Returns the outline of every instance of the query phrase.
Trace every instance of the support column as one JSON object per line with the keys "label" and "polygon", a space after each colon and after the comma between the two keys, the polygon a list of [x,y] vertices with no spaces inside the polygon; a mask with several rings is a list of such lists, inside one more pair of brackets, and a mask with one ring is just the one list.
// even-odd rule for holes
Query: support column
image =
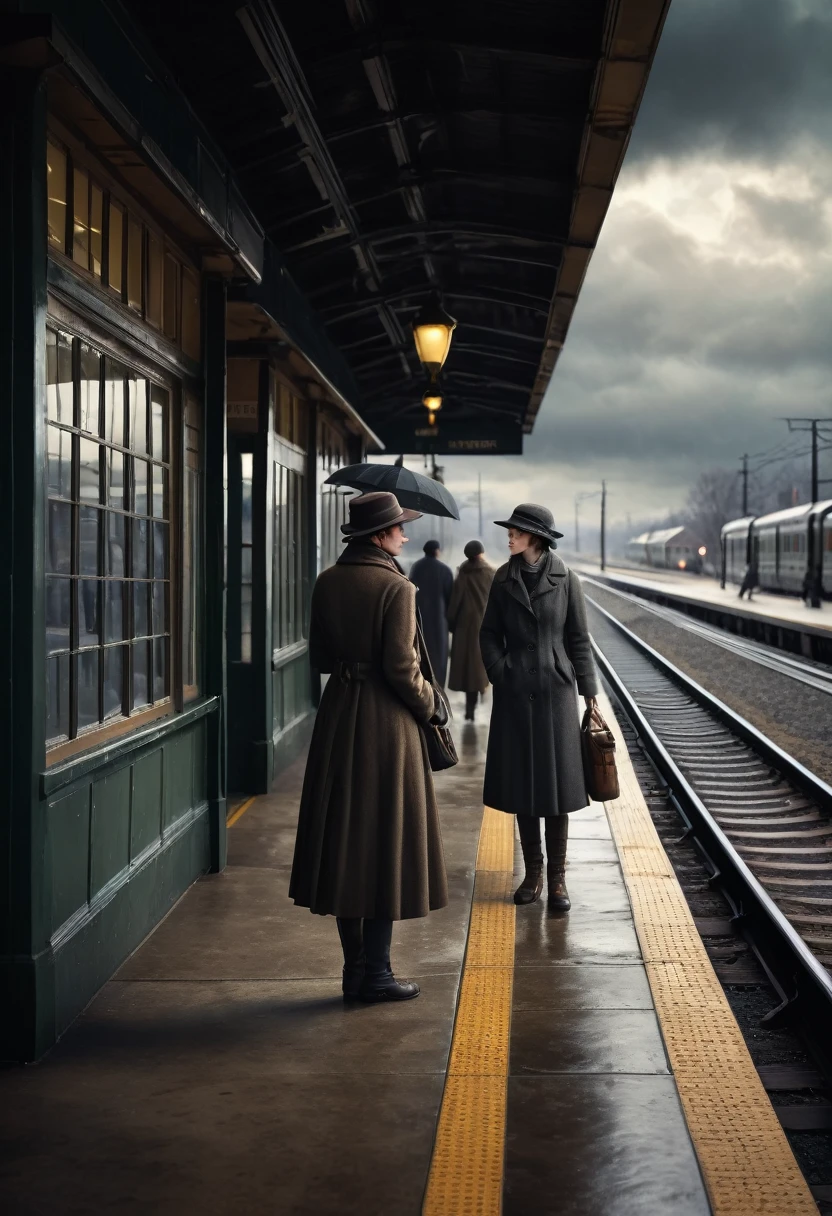
{"label": "support column", "polygon": [[[318,495],[317,476],[318,432],[319,408],[318,402],[310,397],[307,401],[308,406],[307,417],[305,494],[306,532],[307,537],[305,610],[308,622],[312,591],[318,574]],[[313,705],[317,707],[320,701],[321,687],[320,673],[311,670],[310,692]]]}
{"label": "support column", "polygon": [[0,497],[4,534],[0,555],[0,989],[5,995],[0,1005],[0,1058],[33,1059],[41,1052],[40,1044],[50,1042],[55,1018],[51,968],[37,969],[39,925],[36,910],[44,905],[37,865],[41,819],[33,816],[38,775],[44,763],[45,660],[43,573],[45,494],[45,435],[44,402],[47,233],[46,226],[46,118],[45,81],[39,73],[6,68],[0,88],[0,460]]}
{"label": "support column", "polygon": [[226,591],[225,546],[227,501],[226,424],[226,286],[222,280],[208,279],[205,284],[203,306],[205,394],[205,628],[205,693],[220,697],[220,713],[211,716],[208,738],[208,765],[211,872],[221,871],[226,865],[227,736],[226,639]]}

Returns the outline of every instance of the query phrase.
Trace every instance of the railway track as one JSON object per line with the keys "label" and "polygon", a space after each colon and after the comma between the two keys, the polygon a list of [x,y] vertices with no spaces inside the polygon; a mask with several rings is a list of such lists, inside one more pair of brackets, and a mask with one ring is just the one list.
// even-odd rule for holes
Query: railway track
{"label": "railway track", "polygon": [[622,590],[583,574],[581,582],[596,586],[608,594],[613,595],[633,604],[659,618],[699,636],[740,657],[745,658],[832,696],[832,669],[822,664],[795,658],[763,643],[748,639],[696,620],[680,611],[653,603],[637,595]]}
{"label": "railway track", "polygon": [[635,733],[639,744],[659,775],[707,867],[711,885],[723,892],[733,912],[732,927],[741,933],[781,1000],[769,1018],[794,1018],[828,1079],[832,1074],[832,789],[733,711],[674,666],[588,595],[596,656],[603,675]]}

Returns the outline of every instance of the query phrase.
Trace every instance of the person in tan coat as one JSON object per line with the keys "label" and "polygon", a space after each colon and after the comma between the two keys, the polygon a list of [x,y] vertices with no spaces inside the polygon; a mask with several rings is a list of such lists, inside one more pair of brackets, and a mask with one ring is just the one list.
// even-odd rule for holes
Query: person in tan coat
{"label": "person in tan coat", "polygon": [[348,546],[335,565],[320,575],[313,590],[309,641],[311,667],[329,675],[317,715],[306,768],[289,893],[296,903],[319,914],[336,916],[344,953],[343,998],[376,1001],[409,999],[420,994],[417,984],[396,980],[389,963],[393,921],[423,916],[447,904],[447,885],[438,813],[421,724],[447,721],[445,703],[421,674],[417,646],[416,589],[394,564],[406,540],[402,525],[420,515],[402,509],[393,493],[372,493],[349,500],[350,522],[341,526]]}
{"label": "person in tan coat", "polygon": [[466,693],[466,721],[473,721],[478,698],[488,689],[489,679],[480,652],[479,635],[494,572],[485,560],[483,544],[476,540],[468,542],[463,550],[467,561],[460,566],[454,584],[448,611],[448,621],[453,637],[449,682],[449,689]]}

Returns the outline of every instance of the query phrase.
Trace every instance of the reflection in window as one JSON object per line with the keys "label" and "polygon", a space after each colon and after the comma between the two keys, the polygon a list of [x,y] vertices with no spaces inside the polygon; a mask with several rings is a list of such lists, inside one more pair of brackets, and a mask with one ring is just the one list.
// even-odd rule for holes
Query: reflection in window
{"label": "reflection in window", "polygon": [[92,182],[90,201],[90,255],[91,261],[90,268],[95,276],[100,279],[102,272],[103,242],[103,192],[101,188]]}
{"label": "reflection in window", "polygon": [[143,305],[143,253],[142,227],[141,223],[128,213],[127,228],[127,302],[130,307],[141,312]]}
{"label": "reflection in window", "polygon": [[[186,699],[197,696],[199,681],[199,617],[198,606],[201,594],[201,494],[199,408],[195,399],[188,397],[185,404],[183,507],[183,535],[182,558],[183,567],[182,644],[183,690]],[[163,542],[167,542],[167,526],[155,522],[153,531],[162,535]],[[154,539],[154,555],[158,552],[158,541]]]}
{"label": "reflection in window", "polygon": [[273,583],[273,648],[279,649],[302,640],[305,635],[305,583],[303,527],[304,510],[303,497],[304,479],[302,475],[277,463],[274,472]]}
{"label": "reflection in window", "polygon": [[[170,698],[170,581],[168,428],[170,423],[169,392],[98,351],[92,344],[49,330],[47,336],[47,474],[49,498],[46,534],[47,741],[52,744],[77,737],[80,732]],[[71,370],[74,365],[79,373],[73,392]]]}
{"label": "reflection in window", "polygon": [[47,200],[48,240],[50,245],[62,253],[66,252],[66,227],[67,161],[66,154],[49,141],[47,147]]}
{"label": "reflection in window", "polygon": [[111,200],[109,210],[108,255],[108,285],[120,295],[123,291],[124,209],[117,203]]}
{"label": "reflection in window", "polygon": [[73,196],[74,210],[73,243],[72,257],[74,261],[85,269],[89,269],[89,241],[90,207],[89,191],[90,187],[89,176],[85,171],[75,168],[73,176]]}

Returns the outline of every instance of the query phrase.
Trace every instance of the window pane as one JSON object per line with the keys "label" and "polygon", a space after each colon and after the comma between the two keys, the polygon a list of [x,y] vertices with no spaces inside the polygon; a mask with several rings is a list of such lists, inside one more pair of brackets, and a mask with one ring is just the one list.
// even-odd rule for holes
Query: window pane
{"label": "window pane", "polygon": [[104,415],[104,437],[111,442],[120,445],[125,446],[124,412],[125,406],[125,379],[128,374],[126,368],[110,358],[105,358]]}
{"label": "window pane", "polygon": [[100,650],[81,652],[78,656],[78,729],[99,722],[98,693],[99,660]]}
{"label": "window pane", "polygon": [[72,508],[70,504],[49,500],[48,505],[46,569],[47,573],[60,573],[69,574],[71,567],[71,534]]}
{"label": "window pane", "polygon": [[103,582],[105,608],[104,609],[104,642],[108,643],[122,640],[125,636],[123,621],[123,583],[117,580],[110,579]]}
{"label": "window pane", "polygon": [[132,647],[133,671],[133,692],[132,705],[134,709],[149,704],[149,688],[148,684],[150,672],[149,654],[150,650],[150,643],[144,642],[134,643]]}
{"label": "window pane", "polygon": [[147,462],[139,459],[133,459],[134,499],[134,509],[137,514],[148,514],[148,486],[149,466]]}
{"label": "window pane", "polygon": [[80,411],[78,424],[81,429],[96,435],[100,434],[99,409],[99,395],[101,371],[101,357],[97,351],[82,342],[80,346],[80,370],[79,399]]}
{"label": "window pane", "polygon": [[199,283],[197,276],[185,266],[182,273],[182,347],[186,354],[197,361],[200,356],[200,316]]}
{"label": "window pane", "polygon": [[124,499],[125,477],[124,479],[125,459],[123,453],[111,448],[105,448],[105,463],[107,467],[107,482],[108,486],[107,501],[110,506],[124,508],[125,503]]}
{"label": "window pane", "polygon": [[251,662],[251,629],[252,607],[251,599],[252,593],[251,585],[242,585],[241,590],[241,603],[240,607],[241,623],[241,641],[240,652],[241,662]]}
{"label": "window pane", "polygon": [[100,641],[99,593],[101,584],[97,579],[87,578],[77,579],[77,601],[79,646],[83,647],[97,645]]}
{"label": "window pane", "polygon": [[164,264],[163,330],[166,337],[175,342],[178,336],[178,328],[177,324],[178,314],[179,288],[179,263],[171,256],[166,254]]}
{"label": "window pane", "polygon": [[109,285],[121,295],[123,291],[124,209],[116,203],[111,201],[109,209],[108,258],[108,273]]}
{"label": "window pane", "polygon": [[105,517],[106,522],[104,566],[104,575],[115,576],[122,576],[125,572],[125,516],[107,511]]}
{"label": "window pane", "polygon": [[134,519],[132,524],[133,534],[132,573],[135,578],[146,578],[148,574],[148,522],[143,519]]}
{"label": "window pane", "polygon": [[98,503],[100,499],[100,462],[99,457],[101,449],[98,443],[87,439],[79,438],[79,496],[81,501]]}
{"label": "window pane", "polygon": [[46,738],[48,742],[68,737],[69,731],[69,670],[70,658],[68,654],[49,658],[46,665],[47,673],[46,706]]}
{"label": "window pane", "polygon": [[88,269],[89,265],[89,178],[87,173],[80,169],[74,169],[74,217],[73,240],[73,259],[78,265]]}
{"label": "window pane", "polygon": [[158,638],[153,642],[154,662],[153,697],[155,702],[163,700],[168,694],[168,662],[167,658],[168,648],[168,638]]}
{"label": "window pane", "polygon": [[120,646],[106,647],[103,653],[104,670],[103,674],[104,718],[118,716],[123,712],[124,692],[124,667],[126,647]]}
{"label": "window pane", "polygon": [[66,247],[66,177],[67,165],[65,153],[48,141],[47,146],[48,233],[49,245],[64,254]]}
{"label": "window pane", "polygon": [[148,601],[150,584],[145,582],[134,582],[133,587],[133,610],[134,614],[133,625],[133,637],[147,637],[150,633],[150,617]]}
{"label": "window pane", "polygon": [[146,317],[147,321],[156,328],[161,328],[162,322],[162,290],[163,268],[163,253],[161,244],[152,232],[148,232],[147,241],[147,284]]}
{"label": "window pane", "polygon": [[128,213],[127,228],[127,301],[129,306],[141,312],[143,304],[142,229],[141,223]]}
{"label": "window pane", "polygon": [[73,426],[74,419],[73,406],[72,346],[72,338],[68,335],[48,329],[46,337],[47,345],[46,353],[47,367],[47,413],[50,420]]}
{"label": "window pane", "polygon": [[131,379],[129,383],[129,445],[134,451],[147,452],[147,381],[143,379]]}
{"label": "window pane", "polygon": [[241,458],[241,539],[244,544],[252,544],[252,485],[253,453],[242,453]]}
{"label": "window pane", "polygon": [[156,522],[153,526],[153,573],[156,578],[168,578],[168,524]]}
{"label": "window pane", "polygon": [[45,610],[47,651],[68,650],[70,645],[70,618],[71,580],[66,578],[46,577],[46,605]]}
{"label": "window pane", "polygon": [[152,634],[157,635],[167,632],[166,607],[166,594],[167,582],[157,581],[152,584]]}
{"label": "window pane", "polygon": [[99,512],[96,508],[81,506],[79,510],[79,574],[95,576],[99,573]]}
{"label": "window pane", "polygon": [[47,473],[49,494],[67,499],[72,497],[72,471],[71,467],[72,453],[72,435],[68,432],[60,430],[50,425],[47,429]]}
{"label": "window pane", "polygon": [[152,442],[152,452],[155,460],[168,461],[167,440],[167,417],[168,395],[167,391],[152,383],[150,390],[151,400]]}
{"label": "window pane", "polygon": [[243,583],[250,583],[252,579],[252,548],[248,546],[242,549],[241,554],[241,579]]}
{"label": "window pane", "polygon": [[93,183],[91,189],[90,236],[91,268],[96,277],[100,278],[102,269],[103,229],[103,193],[100,187]]}
{"label": "window pane", "polygon": [[167,494],[167,470],[158,465],[152,465],[152,514],[158,518],[164,518],[167,514],[166,510]]}

